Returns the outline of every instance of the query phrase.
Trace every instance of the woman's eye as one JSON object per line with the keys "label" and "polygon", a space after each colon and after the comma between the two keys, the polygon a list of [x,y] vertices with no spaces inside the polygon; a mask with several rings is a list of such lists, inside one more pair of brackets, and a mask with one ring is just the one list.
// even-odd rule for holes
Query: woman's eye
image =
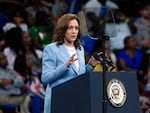
{"label": "woman's eye", "polygon": [[75,27],[71,26],[67,28],[70,30],[74,30],[72,29],[79,30],[79,27]]}

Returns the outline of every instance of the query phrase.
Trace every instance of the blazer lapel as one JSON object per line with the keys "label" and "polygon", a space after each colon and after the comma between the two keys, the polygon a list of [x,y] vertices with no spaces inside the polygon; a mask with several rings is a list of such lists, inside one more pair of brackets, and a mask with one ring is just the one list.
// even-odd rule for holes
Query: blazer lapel
{"label": "blazer lapel", "polygon": [[[69,54],[67,49],[64,44],[62,45],[60,45],[60,54],[62,58],[66,61],[68,61],[70,58],[71,57],[70,54]],[[78,72],[74,63],[70,66],[74,71],[78,76]]]}
{"label": "blazer lapel", "polygon": [[78,58],[79,66],[78,74],[80,74],[80,71],[82,67],[81,66],[81,61],[82,63],[81,59],[82,60],[80,51],[81,50],[77,49],[77,54]]}
{"label": "blazer lapel", "polygon": [[64,44],[59,46],[60,52],[59,52],[61,56],[65,61],[69,60],[70,56],[67,50],[67,49]]}

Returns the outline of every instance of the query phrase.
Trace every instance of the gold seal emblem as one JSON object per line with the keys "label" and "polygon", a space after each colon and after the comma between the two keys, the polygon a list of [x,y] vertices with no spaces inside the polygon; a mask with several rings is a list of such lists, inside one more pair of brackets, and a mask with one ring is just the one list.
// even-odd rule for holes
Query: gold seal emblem
{"label": "gold seal emblem", "polygon": [[124,86],[122,82],[120,82],[122,81],[116,78],[111,79],[108,83],[107,88],[107,95],[108,99],[113,106],[116,107],[122,107],[124,104],[126,100],[126,91]]}

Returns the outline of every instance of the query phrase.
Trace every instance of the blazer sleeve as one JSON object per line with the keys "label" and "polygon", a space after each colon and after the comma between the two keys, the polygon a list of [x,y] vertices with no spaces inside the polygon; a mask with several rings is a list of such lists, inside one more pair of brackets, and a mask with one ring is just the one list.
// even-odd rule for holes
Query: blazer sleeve
{"label": "blazer sleeve", "polygon": [[57,55],[56,50],[57,48],[56,47],[52,45],[49,45],[45,47],[43,51],[42,66],[42,74],[41,79],[44,84],[49,84],[47,83],[51,84],[52,83],[61,77],[62,77],[64,72],[68,71],[69,68],[65,65],[67,64],[62,64],[56,67],[57,62],[56,57],[56,53]]}

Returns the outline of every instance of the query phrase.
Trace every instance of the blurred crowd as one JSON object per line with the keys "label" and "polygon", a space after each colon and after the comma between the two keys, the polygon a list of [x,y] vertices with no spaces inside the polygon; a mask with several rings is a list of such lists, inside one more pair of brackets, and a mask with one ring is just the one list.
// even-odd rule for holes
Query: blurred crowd
{"label": "blurred crowd", "polygon": [[[42,52],[45,46],[53,41],[53,31],[55,27],[56,23],[60,16],[66,13],[73,13],[78,15],[81,21],[81,41],[85,49],[85,58],[88,62],[88,59],[93,53],[98,52],[105,51],[106,56],[114,63],[115,70],[110,70],[108,67],[107,71],[132,71],[136,72],[138,83],[139,92],[139,96],[141,107],[142,113],[145,113],[150,107],[150,3],[148,0],[140,4],[138,8],[138,15],[129,16],[121,10],[120,5],[115,2],[108,0],[55,0],[51,1],[45,0],[0,0],[0,113],[43,113],[44,96],[45,92],[45,87],[42,83],[40,79],[41,75],[41,68]],[[102,66],[100,65],[95,66],[95,71],[102,71]]]}

